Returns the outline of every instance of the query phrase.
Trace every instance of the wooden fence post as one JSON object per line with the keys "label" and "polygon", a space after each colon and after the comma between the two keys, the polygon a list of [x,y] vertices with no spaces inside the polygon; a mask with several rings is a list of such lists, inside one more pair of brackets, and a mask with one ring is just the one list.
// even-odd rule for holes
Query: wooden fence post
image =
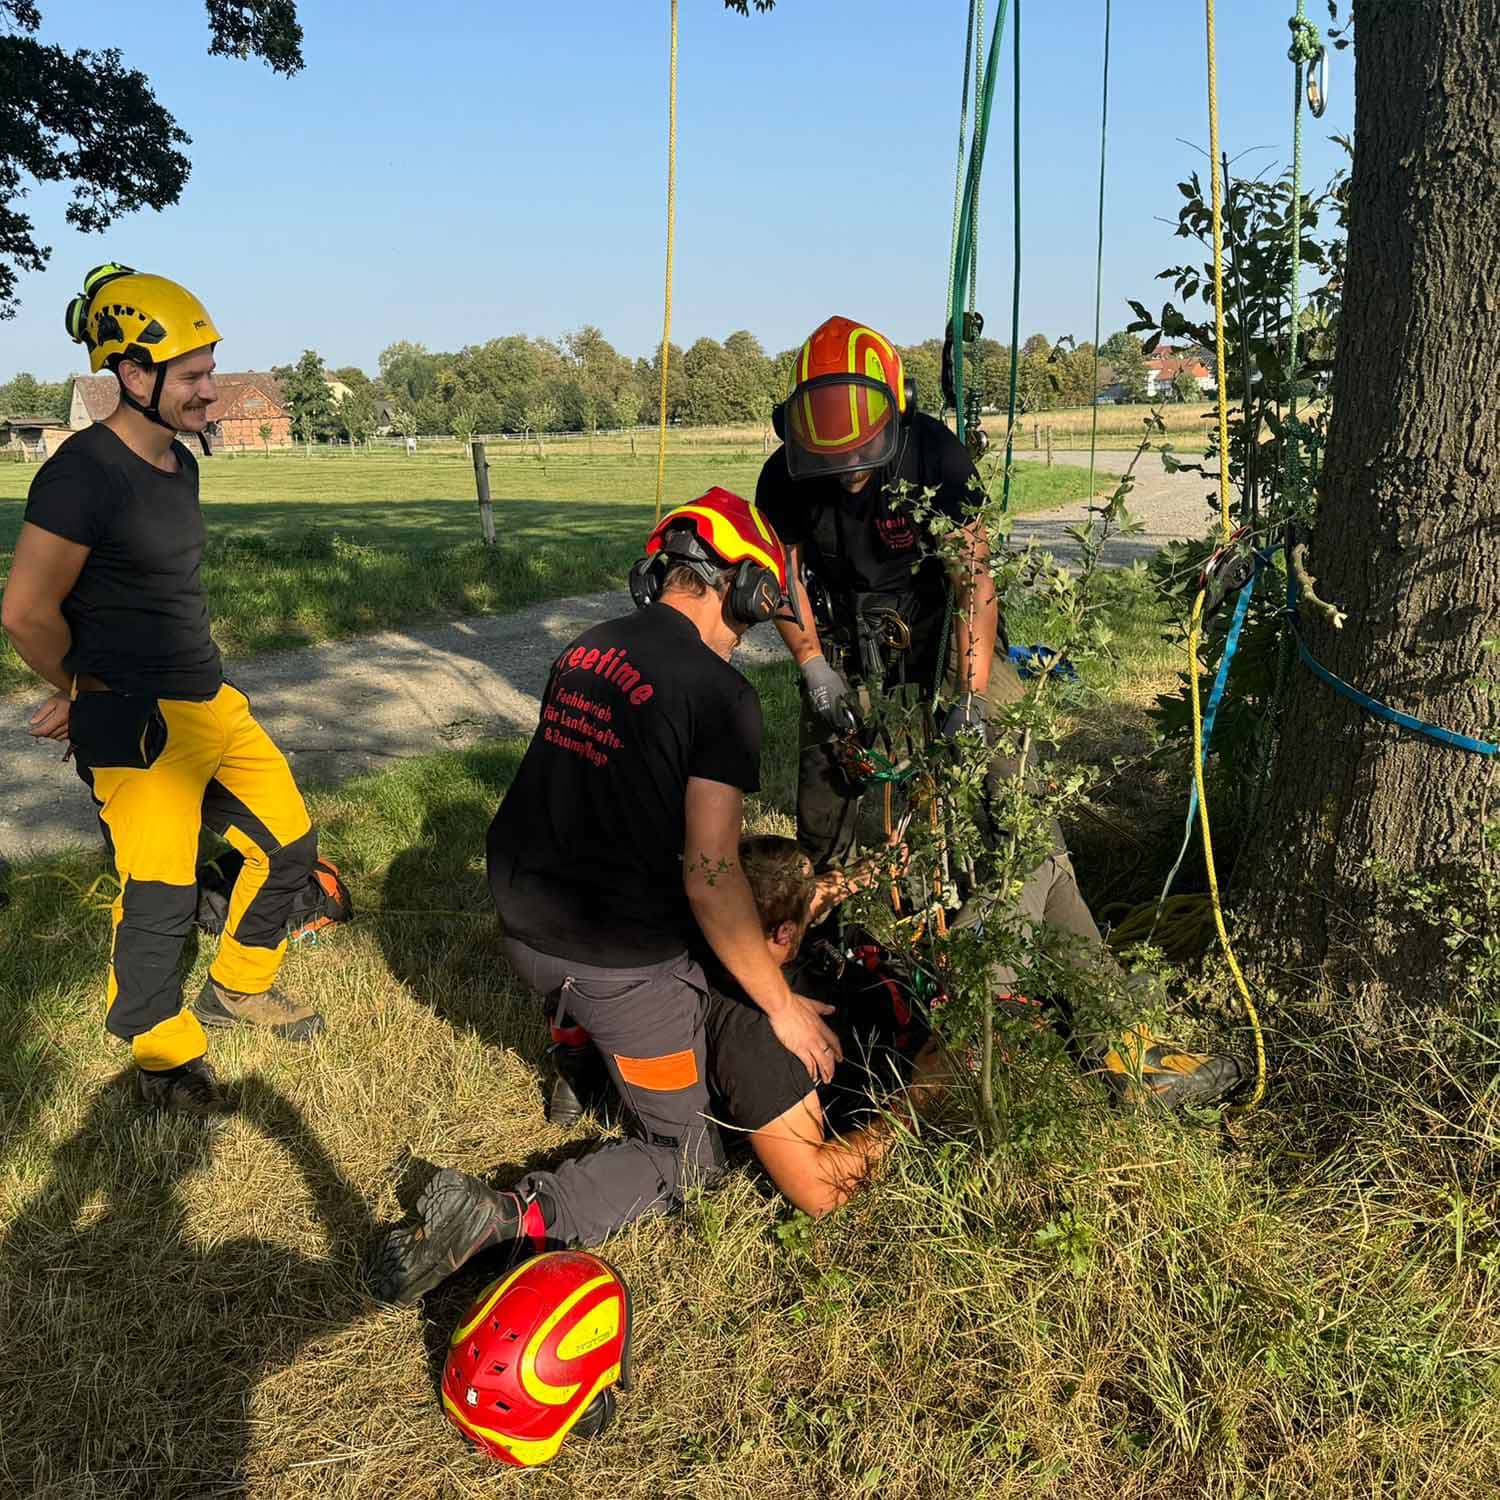
{"label": "wooden fence post", "polygon": [[485,454],[485,444],[475,441],[471,446],[482,529],[486,546],[493,547],[495,543],[495,527],[488,472],[488,465]]}
{"label": "wooden fence post", "polygon": [[1053,463],[1053,430],[1050,423],[1046,430],[1046,464],[1050,467]]}

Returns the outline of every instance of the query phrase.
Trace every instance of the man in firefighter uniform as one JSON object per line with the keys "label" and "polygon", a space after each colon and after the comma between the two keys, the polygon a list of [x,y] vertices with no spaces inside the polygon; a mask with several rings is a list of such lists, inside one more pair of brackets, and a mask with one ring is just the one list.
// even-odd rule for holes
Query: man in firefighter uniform
{"label": "man in firefighter uniform", "polygon": [[588,1031],[628,1112],[628,1134],[550,1172],[533,1173],[503,1192],[450,1169],[438,1173],[417,1203],[417,1222],[391,1231],[377,1253],[372,1284],[385,1300],[413,1300],[491,1244],[593,1244],[643,1214],[677,1206],[689,1185],[709,1181],[722,1168],[722,1145],[708,1114],[706,1030],[708,987],[699,954],[714,956],[765,1015],[777,1040],[813,1078],[830,1078],[842,1051],[819,1006],[794,993],[770,953],[739,857],[743,798],[758,790],[762,722],[758,694],[728,661],[745,630],[788,609],[786,562],[781,544],[754,506],[720,488],[664,517],[630,579],[638,612],[589,629],[558,656],[543,698],[539,726],[488,833],[488,874],[512,968],[546,1005]]}
{"label": "man in firefighter uniform", "polygon": [[[860,687],[941,697],[949,706],[938,722],[943,736],[985,726],[993,712],[1019,700],[1023,690],[1007,649],[989,565],[989,540],[982,517],[983,485],[966,448],[940,420],[915,408],[915,392],[894,346],[875,329],[836,316],[815,329],[798,352],[788,395],[773,417],[783,445],[766,460],[755,499],[787,546],[799,618],[777,622],[803,677],[797,812],[798,838],[819,871],[845,858],[853,844],[860,801],[836,751],[850,730]],[[1106,1073],[1129,1096],[1141,1093],[1140,1074],[1152,1075],[1151,1096],[1195,1101],[1219,1097],[1239,1080],[1240,1066],[1228,1057],[1195,1057],[1158,1042],[1132,1026],[1124,1050],[1101,1043],[1097,1050]],[[1029,878],[1020,903],[1027,916],[1070,935],[1103,961],[1108,951],[1077,886],[1059,828],[1054,851]],[[1014,763],[1001,752],[990,765],[989,788],[997,796],[1014,771]],[[942,534],[962,538],[946,562],[936,551]]]}
{"label": "man in firefighter uniform", "polygon": [[[37,473],[31,489],[3,602],[3,625],[20,656],[57,690],[30,719],[32,736],[66,743],[94,797],[119,878],[107,988],[106,1028],[132,1045],[139,1099],[150,1107],[207,1115],[222,1113],[228,1104],[208,1061],[204,1026],[260,1025],[288,1040],[304,1041],[322,1029],[321,1016],[276,988],[292,906],[315,864],[316,836],[286,759],[252,717],[244,693],[225,682],[199,576],[204,531],[196,460],[176,434],[203,434],[214,392],[214,349],[220,335],[200,300],[174,281],[109,265],[93,271],[68,310],[68,331],[88,348],[92,370],[111,369],[120,384],[119,406],[107,419],[73,436]],[[200,826],[220,832],[244,858],[217,953],[198,999],[184,1006],[178,970],[183,944],[194,920]]]}

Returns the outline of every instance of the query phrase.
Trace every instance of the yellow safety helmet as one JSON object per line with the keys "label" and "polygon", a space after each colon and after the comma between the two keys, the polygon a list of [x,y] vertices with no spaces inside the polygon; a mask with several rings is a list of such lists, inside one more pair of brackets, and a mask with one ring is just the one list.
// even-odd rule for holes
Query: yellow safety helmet
{"label": "yellow safety helmet", "polygon": [[179,284],[159,276],[138,273],[130,267],[111,263],[94,268],[85,279],[82,294],[69,301],[65,320],[69,335],[89,349],[91,370],[97,372],[123,357],[145,366],[161,366],[176,357],[217,343],[221,337],[205,307],[193,294]]}

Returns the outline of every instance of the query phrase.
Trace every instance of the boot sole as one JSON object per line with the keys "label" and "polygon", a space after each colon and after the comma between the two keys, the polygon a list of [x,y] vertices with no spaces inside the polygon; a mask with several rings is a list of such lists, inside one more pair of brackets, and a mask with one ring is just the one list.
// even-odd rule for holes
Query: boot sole
{"label": "boot sole", "polygon": [[420,1225],[393,1230],[383,1243],[372,1282],[375,1296],[382,1301],[403,1304],[415,1302],[460,1268],[487,1238],[494,1218],[494,1203],[481,1195],[481,1186],[453,1168],[440,1168],[417,1199],[416,1210]]}
{"label": "boot sole", "polygon": [[261,1023],[235,1016],[213,1003],[206,1003],[201,997],[192,1003],[191,1010],[200,1023],[208,1029],[232,1029],[238,1027],[246,1027],[270,1033],[282,1040],[299,1043],[309,1041],[323,1032],[325,1028],[323,1017],[317,1014],[287,1023]]}

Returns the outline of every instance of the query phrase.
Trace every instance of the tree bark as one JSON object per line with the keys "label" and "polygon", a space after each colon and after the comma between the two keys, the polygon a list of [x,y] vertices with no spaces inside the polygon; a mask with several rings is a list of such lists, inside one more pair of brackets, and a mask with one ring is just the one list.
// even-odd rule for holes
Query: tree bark
{"label": "tree bark", "polygon": [[[1500,633],[1500,82],[1500,0],[1358,0],[1355,6],[1356,102],[1347,271],[1334,371],[1331,427],[1307,561],[1323,598],[1348,612],[1341,632],[1303,611],[1302,634],[1314,656],[1340,677],[1386,704],[1463,734],[1484,738],[1498,711],[1487,689],[1496,665],[1481,643]],[[1446,956],[1439,932],[1411,919],[1401,899],[1380,892],[1366,861],[1461,883],[1478,854],[1493,759],[1443,745],[1380,721],[1294,663],[1263,817],[1242,866],[1241,907],[1253,948],[1282,972],[1332,988],[1345,1016],[1374,1031],[1393,1006],[1441,1000]]]}

